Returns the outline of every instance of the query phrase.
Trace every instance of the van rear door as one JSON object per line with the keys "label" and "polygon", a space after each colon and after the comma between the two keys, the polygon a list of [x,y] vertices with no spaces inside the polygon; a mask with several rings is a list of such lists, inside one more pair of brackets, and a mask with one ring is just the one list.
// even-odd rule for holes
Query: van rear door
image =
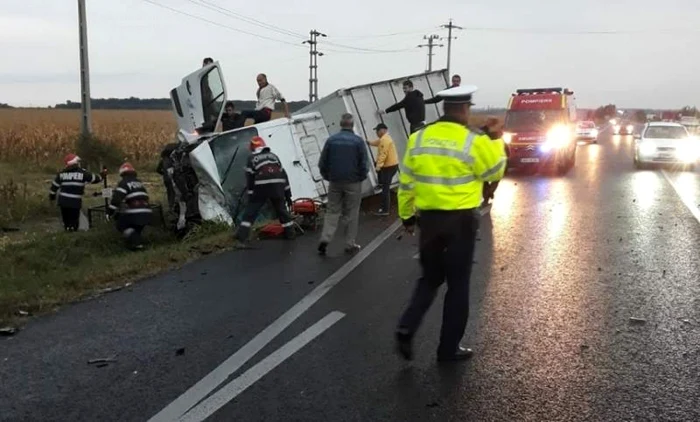
{"label": "van rear door", "polygon": [[171,90],[170,94],[172,106],[179,128],[188,133],[203,132],[213,132],[223,113],[227,97],[226,89],[219,63],[215,62],[184,77],[180,86]]}

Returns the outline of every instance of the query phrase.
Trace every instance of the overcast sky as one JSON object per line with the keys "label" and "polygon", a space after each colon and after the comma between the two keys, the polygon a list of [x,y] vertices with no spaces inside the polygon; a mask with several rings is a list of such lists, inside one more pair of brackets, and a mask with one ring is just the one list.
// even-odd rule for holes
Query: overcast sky
{"label": "overcast sky", "polygon": [[[510,93],[519,87],[564,86],[574,90],[580,106],[590,107],[612,102],[621,107],[680,107],[687,104],[700,104],[699,82],[700,0],[430,0],[356,0],[348,1],[313,0],[269,0],[263,1],[215,0],[87,0],[92,97],[167,97],[170,89],[179,84],[181,77],[197,69],[205,55],[221,62],[230,99],[254,99],[256,90],[255,75],[263,71],[289,100],[308,99],[308,47],[300,43],[312,27],[329,35],[318,48],[327,54],[319,59],[319,90],[321,96],[340,88],[422,72],[427,66],[426,49],[415,48],[426,34],[447,35],[439,26],[451,19],[466,30],[456,32],[453,47],[452,71],[460,73],[464,84],[476,84],[480,89],[476,97],[480,105],[504,106]],[[21,106],[43,106],[79,98],[77,0],[0,0],[0,102]],[[446,66],[446,47],[436,49],[434,69]],[[214,22],[219,26],[154,5],[150,1]],[[251,18],[278,29],[263,28]]]}

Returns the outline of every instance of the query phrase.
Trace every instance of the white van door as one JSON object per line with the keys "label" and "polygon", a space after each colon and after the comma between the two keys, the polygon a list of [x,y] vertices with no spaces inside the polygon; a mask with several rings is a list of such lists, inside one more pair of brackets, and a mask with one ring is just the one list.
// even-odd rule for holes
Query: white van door
{"label": "white van door", "polygon": [[199,133],[213,132],[221,118],[227,98],[226,88],[218,62],[214,62],[184,77],[180,86],[171,90],[170,94],[172,106],[179,128],[190,134]]}
{"label": "white van door", "polygon": [[311,178],[315,184],[318,197],[321,198],[326,197],[328,192],[328,183],[323,178],[319,169],[318,164],[322,150],[326,140],[329,136],[324,121],[318,113],[314,113],[318,115],[310,118],[305,116],[300,119],[293,120],[295,135],[299,141],[302,154],[303,163],[295,163],[295,165],[300,165],[308,171]]}

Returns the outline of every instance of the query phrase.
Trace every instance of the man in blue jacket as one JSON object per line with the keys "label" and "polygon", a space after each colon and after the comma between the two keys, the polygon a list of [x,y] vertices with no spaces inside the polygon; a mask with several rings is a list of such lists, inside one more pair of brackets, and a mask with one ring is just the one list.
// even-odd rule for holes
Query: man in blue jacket
{"label": "man in blue jacket", "polygon": [[328,201],[323,230],[318,249],[319,254],[325,255],[327,247],[336,232],[340,220],[346,228],[345,235],[345,253],[353,253],[359,250],[360,246],[355,242],[358,229],[359,212],[362,196],[362,183],[367,177],[369,160],[365,141],[353,132],[354,123],[352,114],[342,114],[340,125],[341,131],[329,137],[324,146],[319,161],[319,169],[323,178],[329,182]]}

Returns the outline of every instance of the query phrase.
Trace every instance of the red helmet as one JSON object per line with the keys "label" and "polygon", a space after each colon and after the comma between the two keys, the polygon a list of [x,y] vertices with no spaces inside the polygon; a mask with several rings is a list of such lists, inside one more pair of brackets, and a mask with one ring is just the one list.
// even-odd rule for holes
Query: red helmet
{"label": "red helmet", "polygon": [[64,157],[64,162],[66,166],[69,166],[74,165],[79,163],[81,158],[75,154],[71,153]]}
{"label": "red helmet", "polygon": [[256,136],[251,139],[250,144],[250,150],[253,151],[258,148],[261,148],[266,146],[266,144],[263,138],[259,136]]}
{"label": "red helmet", "polygon": [[121,175],[127,172],[135,172],[135,170],[133,166],[129,163],[127,162],[123,164],[122,164],[119,169],[119,174]]}

